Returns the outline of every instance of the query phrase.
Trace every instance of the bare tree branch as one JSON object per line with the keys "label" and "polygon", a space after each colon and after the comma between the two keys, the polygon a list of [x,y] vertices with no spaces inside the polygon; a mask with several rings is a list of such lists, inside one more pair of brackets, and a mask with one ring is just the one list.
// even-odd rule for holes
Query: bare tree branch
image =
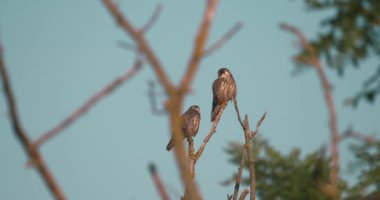
{"label": "bare tree branch", "polygon": [[244,124],[244,123],[241,118],[239,109],[237,99],[235,98],[233,98],[233,101],[236,113],[237,113],[237,117],[240,124],[243,129],[245,129]]}
{"label": "bare tree branch", "polygon": [[[243,146],[242,149],[242,154],[240,166],[238,172],[238,176],[237,174],[236,181],[234,191],[233,199],[236,200],[239,191],[240,181],[241,183],[242,170],[244,167],[245,155],[246,151],[246,146]],[[255,138],[261,125],[264,120],[266,116],[266,112],[265,112],[257,123],[255,131],[251,132],[249,135],[249,140],[251,140]],[[235,107],[237,112],[238,112],[239,108]],[[244,129],[245,129],[244,127],[247,127],[245,124],[243,128]],[[238,103],[234,104],[237,105],[237,104]],[[240,115],[241,114],[237,115],[240,116]],[[249,128],[247,129],[248,131],[249,129]],[[249,151],[251,151],[250,149]],[[254,168],[254,165],[253,166]]]}
{"label": "bare tree branch", "polygon": [[237,173],[236,181],[234,189],[233,200],[237,200],[239,192],[239,190],[241,182],[242,172],[244,167],[246,156],[246,152],[244,146],[243,147],[243,148],[241,152],[241,159],[240,166],[238,170],[238,175]]}
{"label": "bare tree branch", "polygon": [[160,4],[158,4],[155,9],[155,10],[153,14],[147,22],[140,30],[141,32],[145,33],[152,27],[159,17],[161,13],[162,9],[162,5]]}
{"label": "bare tree branch", "polygon": [[203,15],[202,21],[197,35],[195,40],[194,47],[190,60],[188,64],[187,69],[182,79],[179,87],[182,92],[188,92],[191,84],[199,67],[199,65],[204,53],[204,47],[206,44],[208,38],[209,32],[216,10],[217,4],[218,4],[218,0],[207,0],[207,5]]}
{"label": "bare tree branch", "polygon": [[203,53],[203,57],[205,57],[213,53],[222,47],[227,42],[239,31],[240,31],[243,26],[243,24],[242,22],[238,22],[219,39],[213,44],[209,46],[209,47],[205,49]]}
{"label": "bare tree branch", "polygon": [[38,148],[40,146],[48,140],[62,131],[68,127],[75,122],[86,113],[103,98],[111,93],[126,81],[133,77],[141,68],[143,63],[141,58],[137,58],[132,68],[119,77],[118,77],[110,83],[105,86],[100,90],[98,91],[92,96],[84,103],[72,113],[62,121],[51,129],[43,134],[38,138],[37,138],[33,144]]}
{"label": "bare tree branch", "polygon": [[250,198],[251,200],[255,200],[256,192],[256,188],[255,169],[255,164],[252,151],[251,150],[250,130],[248,118],[248,115],[245,116],[244,125],[245,144],[245,148],[247,152],[249,163],[250,182]]}
{"label": "bare tree branch", "polygon": [[162,200],[168,200],[170,199],[168,194],[163,183],[162,182],[160,177],[158,173],[157,172],[155,165],[152,162],[149,166],[149,170],[154,183],[159,193]]}
{"label": "bare tree branch", "polygon": [[114,18],[120,27],[132,37],[141,51],[145,56],[146,60],[150,63],[160,82],[163,86],[167,94],[170,96],[176,91],[173,85],[170,81],[169,78],[165,72],[163,67],[151,48],[146,41],[144,37],[142,32],[135,28],[130,22],[122,13],[119,9],[116,4],[111,1],[113,0],[103,0],[104,5],[105,5],[109,12]]}
{"label": "bare tree branch", "polygon": [[3,53],[2,48],[0,43],[0,71],[2,79],[6,101],[7,101],[11,121],[16,138],[19,140],[29,158],[33,160],[39,174],[43,180],[50,192],[53,197],[58,200],[62,200],[66,199],[64,194],[54,177],[52,173],[51,173],[38,149],[33,146],[30,140],[22,126],[18,115],[16,102],[13,93],[7,71],[6,70],[5,63],[3,59]]}
{"label": "bare tree branch", "polygon": [[152,67],[158,79],[163,86],[166,93],[169,98],[166,103],[166,108],[169,113],[169,118],[172,136],[174,143],[174,152],[179,169],[185,188],[185,199],[200,199],[200,195],[197,187],[191,177],[186,159],[185,152],[181,139],[180,121],[181,117],[180,113],[183,102],[184,94],[181,90],[176,88],[171,82],[168,77],[163,67],[151,48],[146,41],[141,31],[137,30],[122,13],[114,3],[110,0],[103,0],[104,5],[105,5],[110,13],[115,19],[119,26],[131,36],[138,46],[140,51],[144,54],[146,59]]}
{"label": "bare tree branch", "polygon": [[363,135],[362,133],[355,131],[348,129],[350,130],[346,130],[340,137],[340,139],[341,141],[347,138],[353,138],[361,140],[367,143],[367,144],[371,144],[375,142],[375,138],[371,136]]}
{"label": "bare tree branch", "polygon": [[199,158],[202,154],[207,143],[211,138],[214,132],[215,134],[216,130],[216,129],[220,120],[222,114],[224,110],[224,108],[222,108],[222,109],[218,114],[216,117],[215,121],[214,121],[210,130],[206,137],[204,138],[203,142],[199,148],[196,154],[195,155],[195,164]]}
{"label": "bare tree branch", "polygon": [[239,200],[244,200],[247,195],[249,192],[248,188],[247,190],[246,188],[241,194],[239,198]]}
{"label": "bare tree branch", "polygon": [[250,138],[253,139],[255,138],[258,133],[258,131],[262,123],[265,119],[266,117],[266,113],[268,112],[265,112],[260,119],[257,124],[256,127],[255,131],[251,132]]}
{"label": "bare tree branch", "polygon": [[296,35],[300,42],[302,46],[309,55],[308,60],[308,64],[312,65],[316,70],[321,83],[322,88],[324,95],[325,100],[327,107],[329,118],[330,129],[331,137],[331,154],[332,160],[331,165],[330,180],[333,187],[334,193],[334,199],[336,200],[340,199],[340,194],[338,189],[339,173],[339,166],[340,168],[339,159],[339,149],[338,151],[339,135],[337,117],[336,109],[333,98],[331,86],[326,74],[320,62],[319,56],[314,48],[308,41],[300,30],[294,26],[282,23],[280,26],[283,29]]}
{"label": "bare tree branch", "polygon": [[194,179],[195,175],[195,159],[194,148],[194,144],[193,139],[191,135],[188,135],[187,139],[188,141],[188,147],[189,163],[189,167],[190,173],[193,179]]}
{"label": "bare tree branch", "polygon": [[[139,32],[140,32],[143,34],[150,30],[152,26],[153,26],[158,19],[161,13],[162,9],[162,5],[160,4],[159,3],[156,7],[154,12],[147,22],[140,28]],[[138,51],[135,45],[131,44],[131,43],[121,40],[120,40],[117,42],[120,47],[130,50],[138,52],[136,51]]]}

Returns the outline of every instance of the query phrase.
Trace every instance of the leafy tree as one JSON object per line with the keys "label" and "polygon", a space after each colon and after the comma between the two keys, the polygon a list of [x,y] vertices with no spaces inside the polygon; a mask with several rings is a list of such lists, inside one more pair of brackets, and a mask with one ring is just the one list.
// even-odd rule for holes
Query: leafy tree
{"label": "leafy tree", "polygon": [[[324,200],[331,199],[329,189],[329,159],[324,153],[324,149],[317,150],[308,154],[303,157],[300,156],[300,150],[296,148],[292,150],[289,154],[284,154],[277,150],[264,139],[259,138],[254,141],[253,151],[255,158],[256,172],[257,194],[260,199],[299,200]],[[356,155],[356,159],[352,166],[354,171],[360,171],[357,182],[353,186],[349,186],[348,182],[342,178],[339,185],[342,195],[342,199],[349,200],[368,200],[380,199],[380,141],[369,143],[365,142],[351,146],[351,151]],[[239,143],[232,143],[225,149],[230,158],[230,162],[236,165],[240,165],[242,145]],[[225,182],[226,184],[233,183],[237,177],[235,173],[230,179]],[[249,177],[243,177],[243,184],[249,185]],[[244,168],[248,169],[247,162]]]}
{"label": "leafy tree", "polygon": [[[254,151],[256,172],[257,194],[260,199],[312,199],[320,200],[327,199],[324,195],[320,193],[316,184],[318,179],[328,180],[329,174],[328,161],[321,153],[317,152],[309,154],[303,160],[300,156],[300,150],[296,148],[286,155],[277,150],[269,144],[267,140],[260,138],[254,141],[253,153]],[[230,157],[231,162],[236,165],[240,165],[242,146],[238,143],[231,143],[226,150]],[[249,184],[249,176],[242,179],[244,184]],[[233,182],[236,175],[234,175],[230,181]],[[248,165],[245,166],[247,169]]]}
{"label": "leafy tree", "polygon": [[370,144],[360,144],[352,145],[351,150],[355,155],[357,159],[353,163],[354,169],[361,172],[358,176],[358,182],[347,190],[348,194],[346,199],[349,200],[362,199],[366,199],[371,200],[380,199],[380,140]]}
{"label": "leafy tree", "polygon": [[[312,44],[318,52],[326,61],[329,66],[337,70],[339,74],[343,75],[344,69],[350,64],[358,68],[360,62],[368,58],[369,56],[374,55],[378,58],[380,55],[380,1],[376,0],[304,0],[306,7],[312,11],[319,11],[334,10],[333,14],[323,19],[320,24],[321,28],[315,39],[311,41]],[[380,66],[379,70],[375,71],[371,77],[363,84],[363,89],[354,96],[350,102],[355,106],[358,104],[359,100],[364,98],[369,102],[374,102],[376,95],[380,95]],[[297,58],[302,62],[305,52],[301,52]]]}

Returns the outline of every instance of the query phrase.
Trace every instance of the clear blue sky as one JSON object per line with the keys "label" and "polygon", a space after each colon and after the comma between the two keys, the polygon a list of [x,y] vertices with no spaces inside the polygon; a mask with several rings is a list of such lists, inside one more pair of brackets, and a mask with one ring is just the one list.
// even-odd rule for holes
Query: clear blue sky
{"label": "clear blue sky", "polygon": [[[315,36],[319,20],[329,12],[320,13],[307,12],[302,1],[220,1],[213,25],[209,45],[238,21],[243,21],[244,27],[224,48],[202,61],[200,70],[193,85],[194,93],[186,99],[185,108],[195,103],[201,107],[202,117],[200,130],[195,140],[197,148],[211,126],[209,119],[212,99],[211,86],[218,69],[223,66],[230,67],[239,86],[238,97],[241,111],[248,114],[253,125],[266,110],[268,115],[261,129],[262,136],[284,153],[288,152],[294,147],[299,147],[304,152],[310,152],[329,140],[327,114],[318,79],[313,70],[309,70],[297,77],[292,77],[291,72],[294,66],[290,58],[298,50],[293,46],[294,37],[278,28],[279,22],[288,22],[301,28],[309,38]],[[29,135],[34,139],[63,119],[100,88],[128,69],[133,61],[133,53],[117,46],[117,40],[132,41],[116,25],[100,1],[46,1],[0,0],[0,36],[5,53],[5,59],[11,78],[23,124]],[[61,186],[69,199],[159,199],[147,170],[148,162],[155,163],[172,197],[177,200],[182,190],[172,153],[168,153],[165,148],[169,138],[167,117],[152,115],[147,94],[147,81],[154,78],[151,68],[147,65],[139,74],[101,102],[79,121],[43,146],[41,150]],[[173,80],[177,82],[182,76],[192,48],[193,41],[204,6],[204,2],[178,1],[135,1],[118,0],[125,14],[138,26],[142,24],[149,18],[157,3],[163,3],[162,16],[146,36]],[[0,198],[13,200],[36,199],[42,200],[51,198],[37,173],[24,167],[26,158],[10,127],[4,98],[1,92],[0,97]],[[196,166],[197,179],[205,199],[223,199],[234,188],[221,186],[220,182],[238,169],[229,163],[223,150],[230,141],[243,141],[243,135],[231,105],[227,107],[217,131]],[[364,133],[378,132],[380,128],[378,121],[380,110],[378,105],[361,104],[358,109],[346,108],[342,101],[360,89],[362,81],[375,70],[378,64],[373,58],[363,63],[360,69],[349,68],[342,79],[333,71],[328,69],[328,75],[334,85],[334,96],[338,111],[340,131],[351,125],[357,130]],[[346,146],[342,144],[341,148],[345,164],[351,158]],[[348,175],[343,165],[342,177]]]}

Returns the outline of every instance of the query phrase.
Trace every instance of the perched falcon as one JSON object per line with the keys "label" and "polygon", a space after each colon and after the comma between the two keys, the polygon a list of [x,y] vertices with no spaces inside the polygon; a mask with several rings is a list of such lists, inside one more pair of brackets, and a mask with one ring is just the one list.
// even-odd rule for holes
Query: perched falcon
{"label": "perched falcon", "polygon": [[232,100],[236,97],[237,93],[237,89],[235,81],[232,74],[231,73],[227,68],[220,68],[218,72],[218,77],[214,82],[212,87],[213,93],[213,99],[211,115],[211,123],[215,120],[217,115],[227,106],[228,102],[228,101]]}
{"label": "perched falcon", "polygon": [[[196,136],[197,133],[199,128],[200,120],[200,110],[199,106],[195,105],[193,105],[184,113],[183,113],[181,118],[182,120],[181,124],[181,128],[183,135],[183,139],[189,136],[193,136],[192,137]],[[169,142],[166,147],[167,152],[168,151],[174,146],[174,142],[173,137]]]}

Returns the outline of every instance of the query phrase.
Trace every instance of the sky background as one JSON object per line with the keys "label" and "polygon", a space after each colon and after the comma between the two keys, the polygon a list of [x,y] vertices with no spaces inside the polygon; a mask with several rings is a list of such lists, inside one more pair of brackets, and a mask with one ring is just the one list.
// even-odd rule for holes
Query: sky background
{"label": "sky background", "polygon": [[[277,0],[259,1],[220,1],[212,27],[208,44],[216,40],[238,21],[244,22],[244,28],[221,49],[202,61],[199,72],[192,86],[194,93],[186,98],[184,109],[194,104],[200,105],[202,117],[200,129],[194,143],[197,149],[211,126],[209,119],[212,99],[211,86],[220,67],[227,66],[233,73],[238,86],[238,100],[242,114],[249,114],[252,127],[266,110],[267,117],[261,129],[261,135],[280,151],[287,153],[294,147],[300,148],[304,154],[313,151],[329,141],[329,135],[326,106],[321,92],[319,80],[314,70],[307,70],[295,78],[290,74],[295,67],[290,58],[297,50],[294,45],[295,37],[277,28],[280,22],[287,22],[297,26],[310,38],[315,36],[319,28],[319,21],[333,11],[311,12],[306,10],[302,1]],[[106,84],[130,68],[134,58],[133,52],[119,47],[117,41],[132,41],[116,24],[100,1],[83,0],[47,1],[0,0],[0,37],[4,50],[4,56],[16,97],[22,122],[30,137],[34,139],[58,123]],[[177,200],[182,192],[179,176],[172,152],[164,150],[169,138],[167,117],[152,114],[147,93],[149,80],[156,79],[149,65],[145,66],[136,76],[98,104],[86,115],[60,134],[43,145],[41,151],[68,199],[113,199],[118,200],[159,199],[147,169],[148,163],[154,162],[171,196]],[[203,1],[136,1],[118,0],[119,5],[135,26],[140,26],[149,18],[158,2],[164,4],[160,18],[146,36],[173,81],[177,83],[182,76],[193,46],[193,42],[205,5]],[[35,170],[25,169],[26,157],[10,126],[4,96],[1,92],[0,97],[0,199],[20,200],[29,199],[47,200],[52,198]],[[233,108],[230,104],[223,115],[217,131],[207,146],[196,167],[197,180],[205,199],[220,199],[233,192],[233,186],[222,186],[219,184],[238,169],[228,162],[228,158],[224,151],[229,141],[244,141],[244,137]],[[334,97],[338,112],[339,128],[341,132],[352,125],[354,129],[365,134],[378,133],[380,129],[378,121],[380,110],[378,104],[372,105],[361,102],[358,109],[343,106],[344,99],[360,90],[362,82],[378,68],[377,59],[371,58],[364,62],[358,70],[349,66],[343,78],[338,76],[335,70],[326,70],[334,88]],[[341,176],[349,176],[346,165],[352,157],[346,145],[340,145],[343,162]]]}

